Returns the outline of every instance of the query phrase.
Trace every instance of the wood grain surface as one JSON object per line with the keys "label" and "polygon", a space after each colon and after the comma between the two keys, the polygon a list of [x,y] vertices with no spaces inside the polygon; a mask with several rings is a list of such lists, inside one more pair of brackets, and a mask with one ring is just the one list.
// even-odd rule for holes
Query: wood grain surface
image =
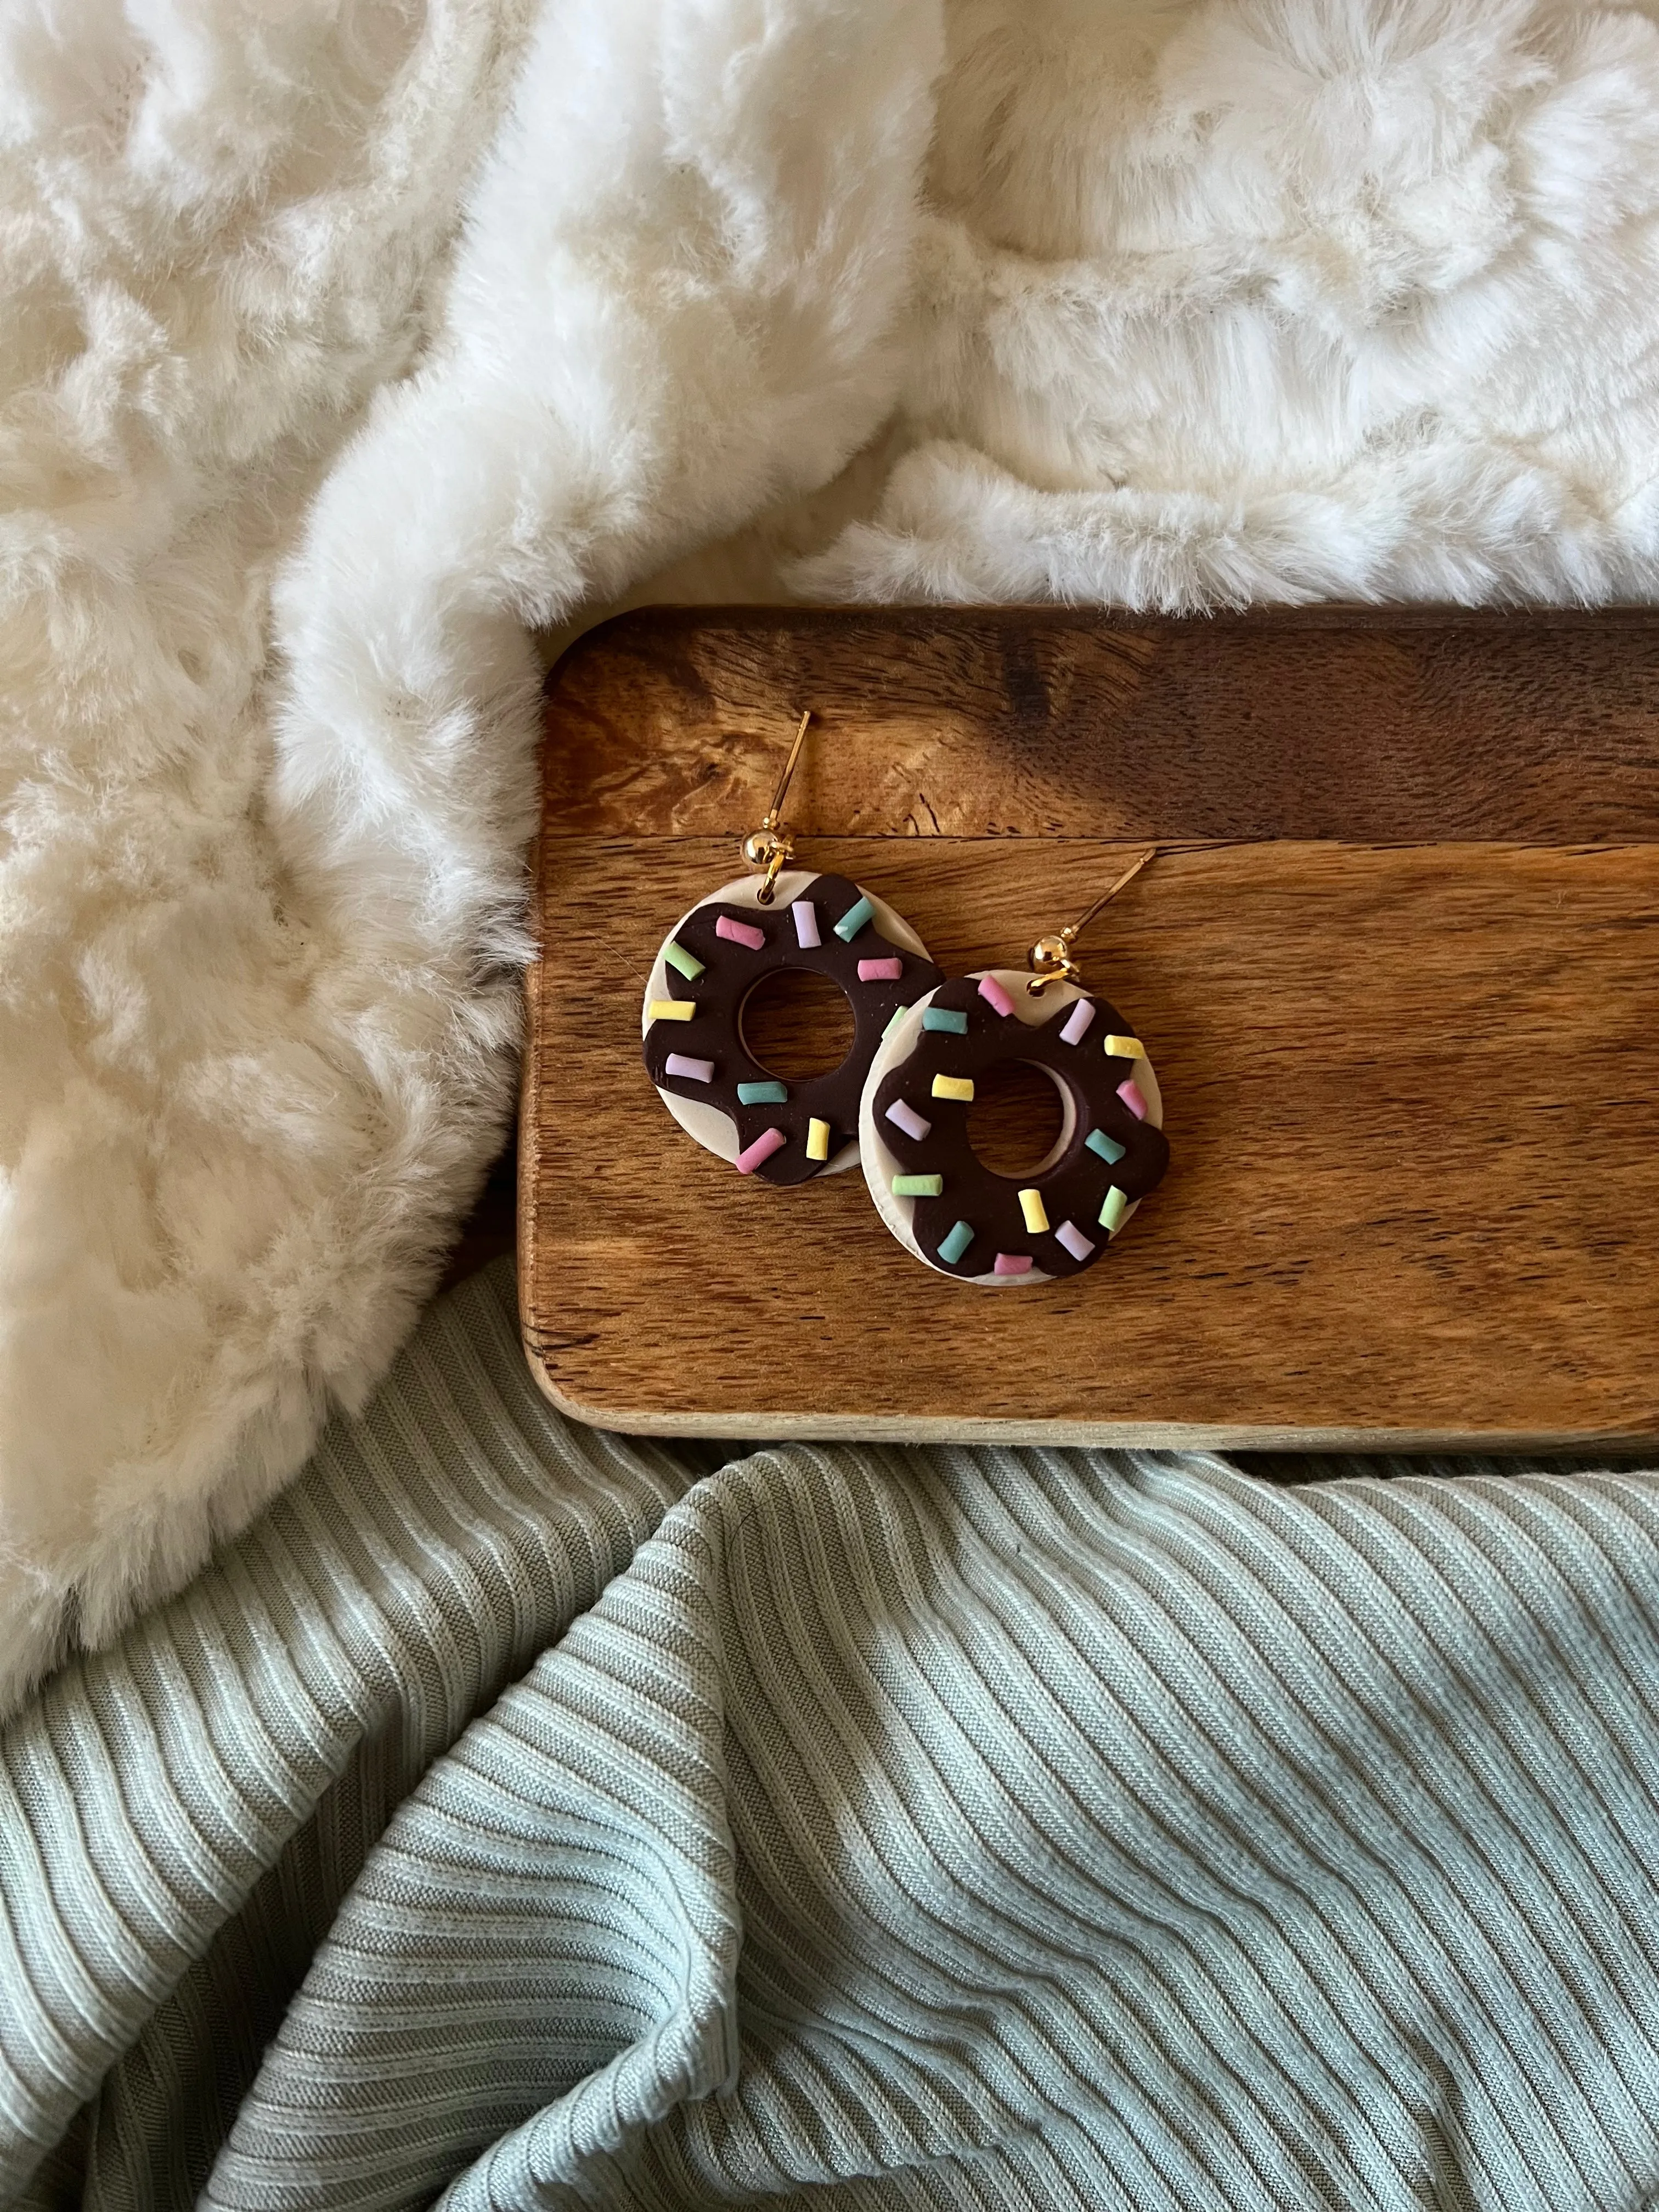
{"label": "wood grain surface", "polygon": [[[1632,1442],[1659,1432],[1651,1346],[1659,1315],[1659,1033],[1650,981],[1659,896],[1659,623],[1648,616],[1508,619],[1334,613],[1181,624],[1037,612],[815,613],[693,610],[633,615],[580,641],[552,677],[520,1153],[520,1276],[526,1346],[543,1384],[566,1409],[616,1428],[749,1436],[962,1437],[1297,1446]],[[1139,839],[1167,848],[1090,933],[1085,972],[1147,1039],[1164,1088],[1172,1170],[1105,1261],[1070,1285],[989,1293],[926,1271],[884,1231],[857,1172],[782,1192],[736,1176],[674,1127],[640,1064],[638,1004],[653,951],[683,908],[739,870],[733,842],[764,807],[797,711],[821,715],[796,807],[805,863],[855,876],[907,914],[947,970],[1018,960],[1033,934],[1079,912]]]}
{"label": "wood grain surface", "polygon": [[1373,843],[1462,838],[1584,842],[1659,835],[1659,620],[1649,612],[1485,616],[1325,610],[1176,622],[1038,610],[867,611],[648,610],[589,632],[561,660],[550,688],[544,821],[556,833],[606,836],[739,836],[768,805],[799,701],[817,719],[792,799],[793,822],[814,835],[1077,836],[1110,839],[1334,839]]}

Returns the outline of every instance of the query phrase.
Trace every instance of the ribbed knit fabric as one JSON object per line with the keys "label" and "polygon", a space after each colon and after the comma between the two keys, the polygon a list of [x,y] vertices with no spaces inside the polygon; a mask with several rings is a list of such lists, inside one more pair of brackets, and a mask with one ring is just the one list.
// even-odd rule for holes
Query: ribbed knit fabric
{"label": "ribbed knit fabric", "polygon": [[181,1599],[108,1656],[70,1669],[7,1735],[0,1830],[0,2199],[42,2206],[297,2208],[677,2208],[766,2201],[833,2208],[1640,2208],[1659,2197],[1659,1495],[1647,1476],[1403,1468],[1280,1488],[1208,1457],[790,1448],[720,1467],[564,1426],[531,1392],[500,1273],[438,1308],[363,1423],[338,1428],[303,1481]]}

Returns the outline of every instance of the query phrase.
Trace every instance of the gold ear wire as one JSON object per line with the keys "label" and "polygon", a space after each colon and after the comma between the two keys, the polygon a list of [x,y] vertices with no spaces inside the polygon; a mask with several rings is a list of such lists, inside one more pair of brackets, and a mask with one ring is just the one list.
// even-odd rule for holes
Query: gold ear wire
{"label": "gold ear wire", "polygon": [[803,712],[773,800],[758,829],[743,840],[741,849],[746,865],[763,872],[763,880],[755,894],[758,903],[767,907],[775,902],[776,878],[795,853],[792,839],[781,826],[781,811],[812,714],[810,709]]}
{"label": "gold ear wire", "polygon": [[1060,981],[1079,985],[1081,974],[1072,957],[1071,946],[1082,930],[1156,855],[1158,848],[1154,844],[1140,854],[1122,874],[1093,902],[1079,921],[1054,934],[1040,937],[1028,953],[1028,964],[1034,972],[1026,987],[1029,995],[1040,996],[1050,983]]}

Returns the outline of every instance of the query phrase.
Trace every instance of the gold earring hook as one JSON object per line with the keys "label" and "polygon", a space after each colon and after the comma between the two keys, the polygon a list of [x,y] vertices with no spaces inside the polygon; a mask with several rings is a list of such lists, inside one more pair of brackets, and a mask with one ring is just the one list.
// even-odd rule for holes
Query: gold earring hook
{"label": "gold earring hook", "polygon": [[1158,847],[1154,844],[1140,854],[1094,902],[1079,920],[1056,934],[1040,937],[1028,954],[1028,963],[1034,972],[1026,987],[1029,994],[1039,997],[1050,983],[1060,981],[1080,985],[1081,974],[1072,957],[1071,946],[1084,928],[1157,855]]}
{"label": "gold earring hook", "polygon": [[811,719],[810,708],[802,714],[771,805],[757,830],[744,838],[740,849],[746,864],[763,872],[763,880],[756,893],[757,902],[767,907],[775,902],[776,877],[794,854],[793,841],[781,825],[781,811]]}

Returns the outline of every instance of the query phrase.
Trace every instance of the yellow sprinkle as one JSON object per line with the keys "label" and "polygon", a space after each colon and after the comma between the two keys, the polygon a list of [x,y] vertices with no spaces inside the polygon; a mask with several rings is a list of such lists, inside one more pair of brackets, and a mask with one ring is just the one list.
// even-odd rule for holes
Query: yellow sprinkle
{"label": "yellow sprinkle", "polygon": [[1114,1034],[1107,1036],[1104,1040],[1103,1049],[1108,1057],[1133,1060],[1146,1058],[1145,1048],[1136,1037]]}
{"label": "yellow sprinkle", "polygon": [[689,1021],[693,1018],[696,1011],[696,1002],[691,1000],[655,1000],[648,1002],[647,1012],[649,1020]]}
{"label": "yellow sprinkle", "polygon": [[1050,1224],[1041,1193],[1036,1188],[1024,1188],[1018,1193],[1026,1229],[1034,1234],[1048,1231]]}
{"label": "yellow sprinkle", "polygon": [[811,1116],[805,1150],[808,1159],[821,1163],[828,1160],[829,1152],[830,1126],[828,1121]]}
{"label": "yellow sprinkle", "polygon": [[975,1096],[975,1087],[972,1079],[956,1078],[940,1074],[934,1076],[932,1085],[932,1096],[939,1098],[971,1103]]}

